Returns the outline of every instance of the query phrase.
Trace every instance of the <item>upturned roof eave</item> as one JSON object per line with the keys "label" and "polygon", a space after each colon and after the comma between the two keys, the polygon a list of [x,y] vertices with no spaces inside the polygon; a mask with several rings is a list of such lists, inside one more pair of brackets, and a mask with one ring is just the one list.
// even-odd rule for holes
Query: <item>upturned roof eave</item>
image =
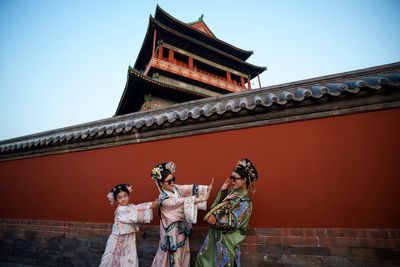
{"label": "upturned roof eave", "polygon": [[162,16],[170,21],[174,23],[176,23],[184,27],[189,31],[203,35],[212,41],[216,41],[222,45],[226,46],[242,55],[239,57],[243,60],[247,60],[254,52],[251,50],[244,50],[215,37],[215,33],[213,37],[197,29],[192,28],[191,26],[177,19],[168,13],[164,10],[158,5],[157,5],[154,17],[159,20],[158,17]]}
{"label": "upturned roof eave", "polygon": [[149,23],[145,38],[138,56],[136,62],[134,66],[137,69],[142,69],[145,67],[141,65],[148,63],[143,59],[144,55],[146,49],[152,49],[152,44],[153,38],[150,32],[154,27],[166,31],[171,34],[173,34],[178,37],[184,39],[201,46],[204,48],[215,52],[248,68],[252,78],[266,70],[268,68],[257,66],[242,60],[227,53],[202,42],[196,40],[189,36],[187,36],[170,28],[162,23],[156,19],[150,16]]}
{"label": "upturned roof eave", "polygon": [[225,52],[215,48],[209,45],[194,39],[191,37],[178,32],[170,28],[159,21],[153,18],[153,22],[159,27],[163,29],[180,37],[202,46],[203,47],[213,51],[233,60],[234,61],[238,62],[238,63],[254,69],[254,73],[258,72],[260,73],[266,70],[268,68],[254,65],[243,60],[239,58],[233,56]]}
{"label": "upturned roof eave", "polygon": [[129,113],[122,113],[123,108],[125,104],[131,100],[127,99],[128,91],[128,90],[132,90],[134,89],[130,89],[130,84],[132,83],[131,79],[137,79],[139,82],[148,84],[149,86],[167,88],[167,89],[181,92],[201,98],[210,97],[209,95],[201,93],[202,92],[197,92],[184,88],[177,86],[170,85],[153,79],[152,78],[145,75],[134,69],[128,71],[128,75],[126,84],[123,95],[120,101],[117,109],[114,116],[118,116],[123,115]]}
{"label": "upturned roof eave", "polygon": [[127,78],[124,90],[121,98],[120,99],[116,112],[114,115],[115,116],[119,115],[118,114],[121,110],[126,97],[127,92],[129,84],[129,75],[128,73]]}
{"label": "upturned roof eave", "polygon": [[134,65],[134,68],[139,69],[140,69],[140,66],[138,66],[140,63],[140,61],[143,56],[144,55],[142,55],[147,48],[148,38],[150,38],[152,39],[150,32],[152,28],[152,23],[153,19],[151,15],[149,17],[149,21],[148,26],[146,32],[145,38],[144,39],[140,50]]}

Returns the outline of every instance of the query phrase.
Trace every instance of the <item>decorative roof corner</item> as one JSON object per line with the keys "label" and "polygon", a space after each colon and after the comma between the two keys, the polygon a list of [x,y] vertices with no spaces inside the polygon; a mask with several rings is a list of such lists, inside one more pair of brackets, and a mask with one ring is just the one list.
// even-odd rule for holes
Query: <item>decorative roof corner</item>
{"label": "decorative roof corner", "polygon": [[[205,32],[195,29],[192,28],[190,24],[186,23],[183,22],[177,19],[168,13],[159,6],[156,7],[155,15],[155,19],[162,22],[163,24],[168,22],[188,28],[193,30],[194,31],[204,35],[211,39],[212,41],[224,46],[228,49],[237,54],[236,57],[240,58],[240,59],[245,61],[246,60],[251,56],[252,52],[247,50],[242,49],[235,46],[217,38],[211,31],[208,27],[206,24],[206,26],[211,33],[211,35]],[[204,21],[199,21],[195,23],[199,23],[201,22],[205,24]]]}

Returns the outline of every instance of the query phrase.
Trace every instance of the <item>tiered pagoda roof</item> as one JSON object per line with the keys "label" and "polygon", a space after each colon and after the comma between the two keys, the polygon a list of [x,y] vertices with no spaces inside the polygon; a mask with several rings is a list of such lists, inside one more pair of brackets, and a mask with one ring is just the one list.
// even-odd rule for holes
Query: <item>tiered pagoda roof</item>
{"label": "tiered pagoda roof", "polygon": [[253,65],[245,61],[253,52],[240,49],[217,38],[201,18],[197,21],[190,23],[181,22],[157,6],[154,18],[150,15],[148,27],[143,43],[135,64],[128,72],[128,80],[122,97],[115,115],[120,115],[142,110],[146,95],[152,95],[161,98],[172,99],[176,103],[184,102],[228,93],[245,91],[250,89],[250,80],[267,69]]}

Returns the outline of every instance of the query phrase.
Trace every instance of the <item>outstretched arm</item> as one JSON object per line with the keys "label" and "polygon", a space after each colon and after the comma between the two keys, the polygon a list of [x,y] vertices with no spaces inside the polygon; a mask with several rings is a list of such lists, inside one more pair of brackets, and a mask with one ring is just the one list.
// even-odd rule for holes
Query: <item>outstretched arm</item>
{"label": "outstretched arm", "polygon": [[203,195],[195,198],[194,203],[196,204],[207,201],[208,199],[213,186],[214,178],[212,178],[210,185],[208,187],[206,194]]}
{"label": "outstretched arm", "polygon": [[155,201],[151,201],[153,202],[148,202],[137,205],[137,222],[140,223],[150,223],[150,222],[153,218],[153,211],[152,211]]}
{"label": "outstretched arm", "polygon": [[152,219],[153,215],[151,206],[153,202],[146,202],[148,203],[144,203],[137,205],[131,205],[123,207],[119,207],[116,212],[116,220],[125,223],[149,223]]}

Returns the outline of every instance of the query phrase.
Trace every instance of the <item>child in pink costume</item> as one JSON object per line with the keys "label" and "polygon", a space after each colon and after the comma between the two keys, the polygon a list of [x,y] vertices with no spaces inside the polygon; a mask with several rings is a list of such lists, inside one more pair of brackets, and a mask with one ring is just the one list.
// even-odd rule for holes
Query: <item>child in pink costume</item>
{"label": "child in pink costume", "polygon": [[106,267],[129,266],[138,267],[138,261],[136,246],[136,233],[139,229],[136,223],[149,223],[153,217],[152,208],[156,206],[157,202],[148,202],[137,205],[131,204],[129,202],[129,195],[132,190],[131,186],[127,184],[118,184],[106,195],[112,205],[117,202],[118,206],[115,212],[115,219],[111,234],[108,239],[104,254],[101,259],[100,267]]}

